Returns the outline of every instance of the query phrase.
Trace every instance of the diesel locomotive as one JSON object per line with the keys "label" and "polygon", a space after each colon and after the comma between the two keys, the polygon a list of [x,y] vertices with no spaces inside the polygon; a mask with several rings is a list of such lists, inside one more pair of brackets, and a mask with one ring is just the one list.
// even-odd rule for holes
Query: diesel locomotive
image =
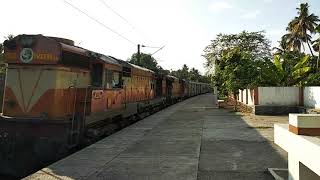
{"label": "diesel locomotive", "polygon": [[122,60],[85,49],[74,45],[72,40],[54,37],[49,37],[41,35],[19,35],[14,38],[4,42],[5,61],[7,65],[3,73],[5,78],[2,83],[3,94],[1,107],[2,113],[0,117],[0,174],[6,174],[18,176],[25,176],[40,167],[63,157],[73,148],[90,138],[104,136],[108,130],[107,125],[121,119],[138,119],[142,114],[151,113],[183,99],[210,91],[210,85],[203,83],[186,81],[169,75],[160,74],[145,68],[134,65]]}

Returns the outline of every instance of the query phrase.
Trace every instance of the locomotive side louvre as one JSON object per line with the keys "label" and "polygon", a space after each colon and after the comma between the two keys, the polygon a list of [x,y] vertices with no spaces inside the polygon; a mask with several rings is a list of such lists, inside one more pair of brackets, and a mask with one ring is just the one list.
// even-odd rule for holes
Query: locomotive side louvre
{"label": "locomotive side louvre", "polygon": [[176,82],[175,83],[176,78],[174,76],[166,75],[165,88],[166,86],[166,97],[170,99],[171,99],[175,96]]}
{"label": "locomotive side louvre", "polygon": [[132,89],[136,101],[145,101],[150,100],[154,98],[154,90],[153,86],[154,82],[154,77],[155,73],[153,71],[131,64],[130,64],[132,67],[132,78],[133,78],[135,83],[133,84]]}
{"label": "locomotive side louvre", "polygon": [[174,77],[173,80],[174,78],[172,85],[173,85],[172,88],[172,97],[175,99],[177,99],[181,97],[181,92],[180,88],[181,90],[180,82],[178,78]]}
{"label": "locomotive side louvre", "polygon": [[155,74],[154,87],[155,97],[157,98],[164,97],[163,94],[163,89],[164,91],[163,84],[163,80],[164,76],[163,75],[158,73],[159,74]]}
{"label": "locomotive side louvre", "polygon": [[169,94],[168,90],[168,86],[169,82],[168,84],[166,77],[162,79],[162,84],[161,82],[162,90],[162,95],[163,97],[167,97],[168,92]]}
{"label": "locomotive side louvre", "polygon": [[179,79],[179,99],[182,100],[186,98],[187,89],[187,85],[185,80],[181,79]]}

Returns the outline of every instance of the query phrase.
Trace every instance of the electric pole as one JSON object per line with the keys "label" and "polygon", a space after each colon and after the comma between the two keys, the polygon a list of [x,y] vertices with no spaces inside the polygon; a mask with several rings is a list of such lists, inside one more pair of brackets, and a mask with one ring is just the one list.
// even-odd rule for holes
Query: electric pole
{"label": "electric pole", "polygon": [[137,60],[139,65],[141,65],[140,62],[140,44],[138,44],[137,47]]}

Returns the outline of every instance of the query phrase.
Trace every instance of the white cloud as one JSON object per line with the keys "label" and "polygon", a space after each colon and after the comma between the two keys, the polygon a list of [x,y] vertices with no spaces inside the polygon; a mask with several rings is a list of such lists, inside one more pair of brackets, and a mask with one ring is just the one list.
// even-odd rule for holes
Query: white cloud
{"label": "white cloud", "polygon": [[223,1],[219,2],[213,2],[210,6],[209,4],[209,9],[214,12],[220,12],[224,10],[230,9],[234,8],[233,7],[230,3]]}
{"label": "white cloud", "polygon": [[246,19],[254,19],[262,12],[260,10],[256,10],[254,11],[248,12],[242,15],[241,18]]}

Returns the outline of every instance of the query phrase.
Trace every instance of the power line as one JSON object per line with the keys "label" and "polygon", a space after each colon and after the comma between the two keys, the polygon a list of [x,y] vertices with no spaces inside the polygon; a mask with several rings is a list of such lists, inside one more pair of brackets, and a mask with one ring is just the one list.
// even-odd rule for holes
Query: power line
{"label": "power line", "polygon": [[102,2],[103,5],[114,13],[118,16],[123,20],[129,24],[134,30],[135,28],[135,26],[128,21],[128,20],[118,13],[112,8],[110,6],[105,3],[105,1],[101,0],[99,1]]}
{"label": "power line", "polygon": [[73,8],[85,15],[89,18],[105,28],[117,35],[129,42],[135,45],[137,44],[127,38],[121,34],[112,29],[101,22],[88,14],[79,8],[69,2],[65,0],[62,0],[66,3]]}
{"label": "power line", "polygon": [[165,45],[163,46],[153,53],[150,55],[153,55],[165,47]]}
{"label": "power line", "polygon": [[124,21],[131,26],[131,28],[138,32],[139,34],[143,36],[147,39],[149,40],[148,36],[147,38],[146,35],[139,30],[137,29],[139,28],[137,28],[119,13],[110,6],[108,5],[107,4],[104,0],[100,0],[100,1],[104,6],[110,10]]}

